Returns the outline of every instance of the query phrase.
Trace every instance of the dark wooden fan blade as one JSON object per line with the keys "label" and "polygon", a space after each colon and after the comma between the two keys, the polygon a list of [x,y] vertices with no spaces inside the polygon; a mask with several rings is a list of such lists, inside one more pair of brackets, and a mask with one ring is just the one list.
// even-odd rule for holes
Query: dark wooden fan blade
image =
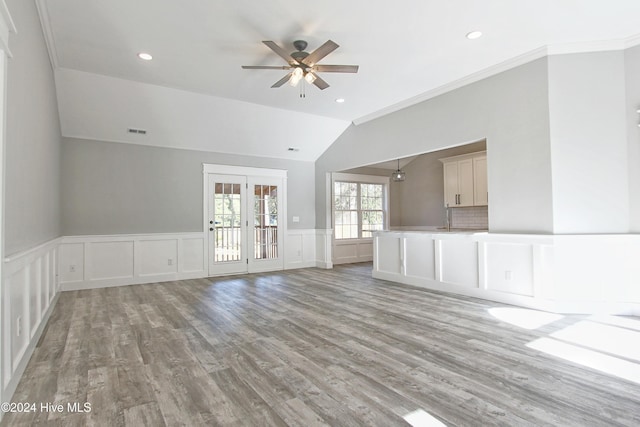
{"label": "dark wooden fan blade", "polygon": [[272,41],[263,41],[264,44],[290,64],[298,64],[298,62],[290,56],[290,54],[283,49],[274,42]]}
{"label": "dark wooden fan blade", "polygon": [[329,40],[321,46],[309,54],[303,61],[306,65],[311,66],[315,64],[330,53],[340,46],[333,41]]}
{"label": "dark wooden fan blade", "polygon": [[271,88],[279,88],[289,80],[291,76],[291,73],[289,73],[281,79],[272,85]]}
{"label": "dark wooden fan blade", "polygon": [[354,65],[317,65],[313,67],[314,71],[319,72],[329,72],[350,73],[357,73],[360,66]]}
{"label": "dark wooden fan blade", "polygon": [[316,78],[313,83],[316,86],[320,89],[323,90],[329,87],[329,84],[321,78],[319,76],[315,75]]}
{"label": "dark wooden fan blade", "polygon": [[264,69],[283,70],[287,70],[291,68],[290,66],[242,66],[242,69]]}

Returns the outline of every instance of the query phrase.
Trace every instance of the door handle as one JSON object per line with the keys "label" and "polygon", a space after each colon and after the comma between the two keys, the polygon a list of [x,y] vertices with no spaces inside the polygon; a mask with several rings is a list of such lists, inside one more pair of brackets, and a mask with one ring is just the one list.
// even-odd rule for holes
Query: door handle
{"label": "door handle", "polygon": [[209,231],[213,231],[214,229],[215,228],[211,227],[210,226]]}

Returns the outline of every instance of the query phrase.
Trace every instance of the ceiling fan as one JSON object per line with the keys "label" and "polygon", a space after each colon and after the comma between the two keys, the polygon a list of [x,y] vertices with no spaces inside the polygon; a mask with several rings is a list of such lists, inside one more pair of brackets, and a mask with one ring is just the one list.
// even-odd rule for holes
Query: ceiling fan
{"label": "ceiling fan", "polygon": [[264,44],[288,63],[288,66],[242,66],[243,69],[267,69],[290,70],[292,71],[271,86],[271,88],[276,88],[281,87],[284,83],[289,82],[291,86],[296,86],[302,79],[324,91],[330,85],[316,74],[320,72],[357,73],[359,66],[355,65],[320,65],[316,63],[340,46],[334,42],[329,40],[311,53],[305,52],[308,42],[301,40],[297,40],[292,43],[296,51],[290,54],[273,41],[263,41]]}

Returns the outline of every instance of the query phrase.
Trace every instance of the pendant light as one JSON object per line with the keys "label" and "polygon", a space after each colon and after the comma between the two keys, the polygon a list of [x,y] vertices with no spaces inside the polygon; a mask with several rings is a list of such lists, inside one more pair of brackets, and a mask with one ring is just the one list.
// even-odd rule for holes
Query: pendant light
{"label": "pendant light", "polygon": [[405,181],[405,172],[400,169],[400,161],[398,158],[398,166],[397,170],[392,173],[391,177],[394,182],[400,182]]}

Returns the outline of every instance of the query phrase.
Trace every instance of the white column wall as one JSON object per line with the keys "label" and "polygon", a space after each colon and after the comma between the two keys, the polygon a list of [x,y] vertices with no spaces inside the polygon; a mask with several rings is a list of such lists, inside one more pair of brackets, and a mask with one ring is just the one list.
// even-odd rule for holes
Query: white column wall
{"label": "white column wall", "polygon": [[629,200],[625,97],[625,68],[623,51],[606,52],[549,56],[549,102],[554,234],[598,233],[629,233]]}

